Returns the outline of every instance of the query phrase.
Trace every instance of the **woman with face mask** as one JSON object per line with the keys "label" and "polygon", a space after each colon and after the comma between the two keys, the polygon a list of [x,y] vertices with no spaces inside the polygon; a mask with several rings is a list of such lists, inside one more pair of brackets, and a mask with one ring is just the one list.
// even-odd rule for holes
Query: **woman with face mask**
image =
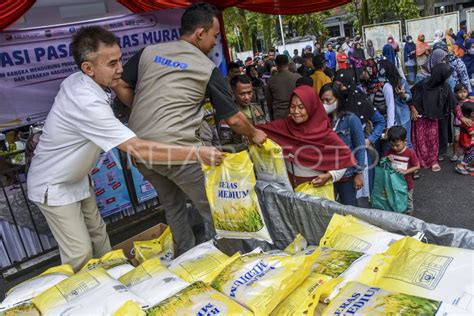
{"label": "woman with face mask", "polygon": [[364,131],[360,120],[355,114],[345,110],[342,102],[338,102],[332,83],[328,83],[322,87],[319,98],[323,101],[323,105],[331,123],[333,129],[340,138],[351,150],[357,161],[357,165],[346,170],[341,180],[334,184],[336,192],[338,196],[338,201],[343,204],[348,205],[357,206],[357,191],[363,187],[364,183],[364,176],[363,172],[366,167],[366,155]]}
{"label": "woman with face mask", "polygon": [[282,147],[289,178],[294,188],[304,182],[311,181],[314,186],[322,186],[328,181],[335,183],[341,179],[348,168],[357,164],[350,150],[332,129],[328,117],[320,100],[312,88],[306,85],[302,85],[294,89],[290,102],[288,117],[276,120],[270,123],[255,126],[267,133],[268,137],[277,143]]}

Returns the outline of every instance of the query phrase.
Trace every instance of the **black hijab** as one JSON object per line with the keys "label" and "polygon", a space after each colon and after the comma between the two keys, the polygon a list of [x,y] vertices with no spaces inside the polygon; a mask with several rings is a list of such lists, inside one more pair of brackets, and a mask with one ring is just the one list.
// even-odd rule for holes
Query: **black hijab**
{"label": "black hijab", "polygon": [[352,56],[355,58],[364,60],[366,59],[365,56],[364,50],[361,48],[359,43],[354,43]]}
{"label": "black hijab", "polygon": [[431,76],[417,83],[413,88],[413,102],[418,112],[431,119],[438,119],[444,117],[451,111],[452,111],[456,102],[454,95],[447,82],[452,73],[452,69],[447,63],[441,63],[435,65],[432,69]]}
{"label": "black hijab", "polygon": [[336,84],[334,91],[339,101],[342,102],[341,107],[342,108],[357,115],[363,123],[367,122],[374,115],[375,111],[373,104],[357,89],[356,84],[355,74],[353,69],[346,69],[342,70],[338,70],[334,77],[334,81],[337,81],[343,84],[348,90],[342,91]]}
{"label": "black hijab", "polygon": [[386,79],[392,86],[393,90],[394,89],[398,86],[401,81],[401,78],[397,68],[395,66],[390,60],[382,60],[378,63],[379,67],[379,76]]}

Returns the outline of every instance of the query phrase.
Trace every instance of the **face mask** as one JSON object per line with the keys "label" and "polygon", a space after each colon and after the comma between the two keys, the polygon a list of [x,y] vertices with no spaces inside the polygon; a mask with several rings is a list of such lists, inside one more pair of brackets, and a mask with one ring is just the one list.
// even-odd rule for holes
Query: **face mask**
{"label": "face mask", "polygon": [[474,48],[470,48],[469,50],[469,54],[474,55]]}
{"label": "face mask", "polygon": [[390,38],[388,42],[391,43],[394,41],[391,39]]}
{"label": "face mask", "polygon": [[337,106],[337,100],[335,101],[334,102],[330,104],[326,103],[323,103],[324,108],[327,114],[331,114],[332,113],[336,110]]}
{"label": "face mask", "polygon": [[382,76],[386,75],[385,74],[385,70],[386,69],[382,68],[379,70],[379,74]]}
{"label": "face mask", "polygon": [[413,42],[411,38],[410,40],[409,38],[408,43],[412,43]]}

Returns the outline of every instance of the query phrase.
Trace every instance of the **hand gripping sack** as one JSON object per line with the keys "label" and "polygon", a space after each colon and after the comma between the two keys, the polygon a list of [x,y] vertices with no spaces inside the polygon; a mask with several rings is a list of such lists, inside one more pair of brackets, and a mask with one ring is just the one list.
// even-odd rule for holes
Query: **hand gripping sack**
{"label": "hand gripping sack", "polygon": [[387,158],[382,158],[378,166],[375,167],[375,177],[371,201],[372,199],[372,207],[384,210],[401,213],[406,211],[408,204],[408,190],[406,181],[403,175],[399,173],[394,169],[392,167]]}
{"label": "hand gripping sack", "polygon": [[318,187],[314,186],[311,182],[306,182],[302,183],[296,187],[294,191],[297,192],[319,197],[329,200],[335,201],[335,197],[333,183],[329,180],[322,186]]}
{"label": "hand gripping sack", "polygon": [[216,232],[218,238],[234,238],[247,239],[252,238],[272,242],[265,224],[256,193],[254,189],[256,181],[252,163],[247,152],[243,151],[235,154],[226,154],[222,164],[218,166],[202,166],[205,175],[206,191]]}
{"label": "hand gripping sack", "polygon": [[249,154],[254,165],[257,178],[259,180],[275,183],[281,185],[289,190],[293,190],[289,180],[282,149],[278,144],[267,138],[267,139],[261,146],[253,145],[249,146]]}

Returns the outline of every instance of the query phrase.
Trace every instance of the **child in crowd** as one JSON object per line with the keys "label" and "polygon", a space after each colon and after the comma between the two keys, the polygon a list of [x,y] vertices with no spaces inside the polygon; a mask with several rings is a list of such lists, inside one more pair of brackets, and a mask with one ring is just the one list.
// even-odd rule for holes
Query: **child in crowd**
{"label": "child in crowd", "polygon": [[387,133],[387,137],[392,147],[386,152],[385,156],[391,161],[393,168],[405,176],[405,179],[407,183],[408,191],[408,206],[405,213],[409,215],[413,215],[414,208],[413,199],[413,179],[412,174],[416,171],[420,169],[420,163],[414,151],[407,147],[407,132],[404,127],[396,125],[390,128]]}
{"label": "child in crowd", "polygon": [[463,120],[463,115],[461,109],[462,103],[467,101],[468,93],[467,87],[461,83],[454,86],[454,91],[457,101],[455,108],[454,129],[453,155],[450,162],[458,162],[462,160],[462,149],[459,148],[459,138],[460,132],[461,120]]}
{"label": "child in crowd", "polygon": [[456,167],[456,171],[461,174],[466,175],[470,172],[474,172],[474,168],[472,165],[474,158],[474,124],[471,122],[474,121],[474,103],[470,102],[464,102],[462,105],[462,111],[463,117],[469,119],[471,123],[471,125],[466,124],[464,119],[461,122],[459,141],[459,145],[463,148],[464,153],[464,157],[462,161]]}

